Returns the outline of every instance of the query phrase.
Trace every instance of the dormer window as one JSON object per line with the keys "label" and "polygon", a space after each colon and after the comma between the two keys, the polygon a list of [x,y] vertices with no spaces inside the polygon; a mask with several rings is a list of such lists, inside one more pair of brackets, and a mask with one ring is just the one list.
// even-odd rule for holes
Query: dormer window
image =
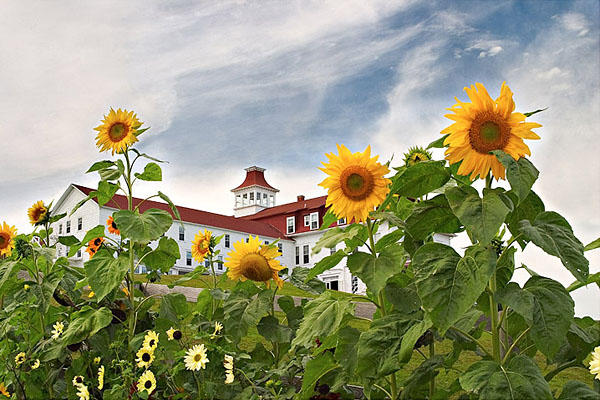
{"label": "dormer window", "polygon": [[293,217],[287,217],[286,222],[287,228],[287,232],[288,234],[295,233],[295,217],[291,216]]}

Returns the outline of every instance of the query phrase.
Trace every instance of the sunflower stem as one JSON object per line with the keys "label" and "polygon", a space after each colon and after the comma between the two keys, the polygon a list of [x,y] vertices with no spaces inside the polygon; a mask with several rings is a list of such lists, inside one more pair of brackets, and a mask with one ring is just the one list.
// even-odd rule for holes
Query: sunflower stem
{"label": "sunflower stem", "polygon": [[[131,344],[134,334],[136,322],[134,287],[134,276],[135,268],[134,264],[133,243],[131,239],[129,239],[129,288],[129,298],[131,305],[129,312],[128,348],[131,350]],[[126,172],[125,181],[127,188],[128,210],[133,212],[133,206],[132,183],[131,178],[132,164],[129,159],[128,153],[128,149],[123,152],[126,162]],[[134,358],[132,352],[132,361]]]}
{"label": "sunflower stem", "polygon": [[[435,391],[435,376],[433,376],[430,382],[429,393],[429,399],[433,399],[433,398]],[[435,339],[431,338],[433,339],[429,345],[429,354],[430,358],[434,357],[435,355]]]}

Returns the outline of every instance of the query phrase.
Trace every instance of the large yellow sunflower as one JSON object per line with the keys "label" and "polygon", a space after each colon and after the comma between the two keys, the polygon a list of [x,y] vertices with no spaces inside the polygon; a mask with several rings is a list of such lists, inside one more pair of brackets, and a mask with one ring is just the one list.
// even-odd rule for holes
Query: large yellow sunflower
{"label": "large yellow sunflower", "polygon": [[111,108],[109,114],[104,116],[102,124],[93,129],[98,131],[97,140],[97,146],[102,151],[106,151],[111,150],[113,155],[116,153],[123,153],[127,147],[138,141],[136,134],[137,129],[143,124],[137,118],[136,114],[132,111],[122,110],[120,108],[116,111]]}
{"label": "large yellow sunflower", "polygon": [[228,270],[227,274],[230,279],[235,280],[240,279],[244,281],[248,279],[259,282],[266,282],[268,286],[272,277],[280,288],[283,286],[283,280],[279,277],[278,272],[284,268],[276,258],[281,255],[275,246],[264,245],[259,241],[258,236],[255,237],[249,236],[248,244],[243,241],[234,242],[234,250],[228,254],[224,264]]}
{"label": "large yellow sunflower", "polygon": [[513,94],[506,84],[502,84],[500,95],[494,102],[482,84],[476,82],[475,86],[464,88],[472,103],[461,102],[456,98],[457,104],[448,109],[454,113],[445,116],[456,122],[440,132],[444,134],[451,134],[445,139],[444,144],[449,146],[445,153],[450,165],[462,161],[457,174],[470,175],[472,180],[478,177],[485,178],[490,170],[496,179],[505,179],[505,169],[493,154],[488,154],[493,150],[502,150],[517,160],[525,155],[532,155],[529,148],[522,139],[541,139],[531,129],[541,127],[539,123],[525,122],[525,114],[514,112],[515,104],[512,98]]}
{"label": "large yellow sunflower", "polygon": [[31,225],[35,225],[41,222],[47,214],[48,211],[47,208],[41,200],[33,204],[28,210],[28,215]]}
{"label": "large yellow sunflower", "polygon": [[201,263],[208,254],[210,254],[210,250],[211,232],[206,229],[203,234],[200,230],[197,235],[196,233],[194,240],[192,242],[192,250],[191,248],[192,255],[197,262]]}
{"label": "large yellow sunflower", "polygon": [[0,227],[0,256],[10,256],[15,245],[13,240],[16,235],[16,230],[15,226],[9,226],[5,221]]}
{"label": "large yellow sunflower", "polygon": [[138,392],[146,391],[149,395],[153,393],[156,388],[156,380],[154,375],[152,371],[147,370],[141,375],[137,384],[137,388]]}
{"label": "large yellow sunflower", "polygon": [[328,189],[326,204],[338,218],[346,218],[348,222],[354,221],[359,222],[366,221],[369,212],[383,202],[389,190],[390,179],[384,178],[385,174],[389,173],[388,167],[377,162],[378,156],[371,158],[369,145],[363,153],[358,152],[352,153],[343,145],[338,145],[339,157],[332,153],[326,155],[329,160],[329,164],[323,162],[324,168],[318,168],[330,176],[318,185]]}

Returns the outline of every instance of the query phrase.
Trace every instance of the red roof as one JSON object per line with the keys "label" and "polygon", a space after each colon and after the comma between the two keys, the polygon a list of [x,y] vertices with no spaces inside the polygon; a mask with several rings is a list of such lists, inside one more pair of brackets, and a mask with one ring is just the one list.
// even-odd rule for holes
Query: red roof
{"label": "red roof", "polygon": [[267,217],[280,214],[288,214],[293,213],[299,210],[303,210],[316,209],[320,207],[325,207],[327,195],[324,196],[322,196],[310,199],[302,200],[277,206],[271,207],[258,212],[255,214],[242,217],[246,219],[253,220],[261,219]]}
{"label": "red roof", "polygon": [[265,169],[253,166],[245,169],[247,172],[246,177],[243,183],[237,187],[231,190],[234,191],[243,188],[255,185],[263,187],[279,192],[279,190],[273,187],[267,183],[265,179],[264,174]]}
{"label": "red roof", "polygon": [[[225,229],[274,238],[289,239],[279,230],[270,224],[233,217],[179,206],[176,206],[180,214],[182,221],[208,226]],[[128,209],[128,203],[127,198],[123,195],[115,194],[112,200],[104,206],[117,209]],[[168,211],[173,214],[168,204],[149,200],[145,200],[140,207],[140,211],[143,212],[151,208],[156,208]],[[93,191],[93,189],[78,185],[72,185],[86,195]],[[133,197],[133,206],[138,205],[143,199]]]}

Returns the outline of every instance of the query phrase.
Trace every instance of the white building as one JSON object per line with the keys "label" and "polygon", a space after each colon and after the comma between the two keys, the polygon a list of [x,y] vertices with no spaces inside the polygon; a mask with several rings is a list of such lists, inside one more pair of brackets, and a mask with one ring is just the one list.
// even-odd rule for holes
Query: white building
{"label": "white building", "polygon": [[[325,206],[326,196],[307,199],[300,194],[295,202],[276,206],[276,195],[279,191],[267,183],[264,176],[265,169],[254,166],[246,169],[246,177],[243,183],[232,190],[234,194],[234,215],[230,216],[177,206],[183,226],[177,220],[165,234],[178,242],[181,256],[169,273],[174,274],[182,274],[192,271],[198,264],[191,256],[191,243],[197,231],[206,229],[212,231],[214,236],[225,235],[218,247],[221,251],[219,257],[221,261],[232,248],[234,242],[247,239],[249,235],[258,235],[261,241],[268,243],[279,239],[280,263],[291,270],[297,266],[311,268],[320,260],[336,251],[336,249],[323,249],[319,254],[313,254],[311,250],[326,230],[319,230],[327,210]],[[127,209],[127,197],[118,194],[106,205],[100,207],[95,199],[87,202],[70,216],[70,211],[94,189],[71,184],[55,205],[54,214],[67,213],[66,217],[53,224],[53,241],[57,240],[58,236],[72,235],[81,240],[87,231],[99,225],[106,225],[107,218],[120,209]],[[364,293],[366,288],[363,282],[352,276],[345,264],[342,263],[319,276],[329,289],[355,293]],[[145,200],[140,207],[141,212],[151,208],[158,208],[171,212],[166,203]],[[72,265],[81,267],[89,257],[86,252],[80,251],[70,259]],[[436,235],[436,240],[449,245],[451,235]],[[57,247],[58,256],[66,256],[69,250],[59,243]],[[383,223],[377,235],[378,237],[390,232],[387,224]],[[335,222],[331,227],[347,225],[344,219]],[[218,273],[224,273],[224,268],[221,263],[217,268]],[[140,203],[142,199],[134,199],[134,205]],[[119,240],[118,236],[109,234],[114,240]]]}

